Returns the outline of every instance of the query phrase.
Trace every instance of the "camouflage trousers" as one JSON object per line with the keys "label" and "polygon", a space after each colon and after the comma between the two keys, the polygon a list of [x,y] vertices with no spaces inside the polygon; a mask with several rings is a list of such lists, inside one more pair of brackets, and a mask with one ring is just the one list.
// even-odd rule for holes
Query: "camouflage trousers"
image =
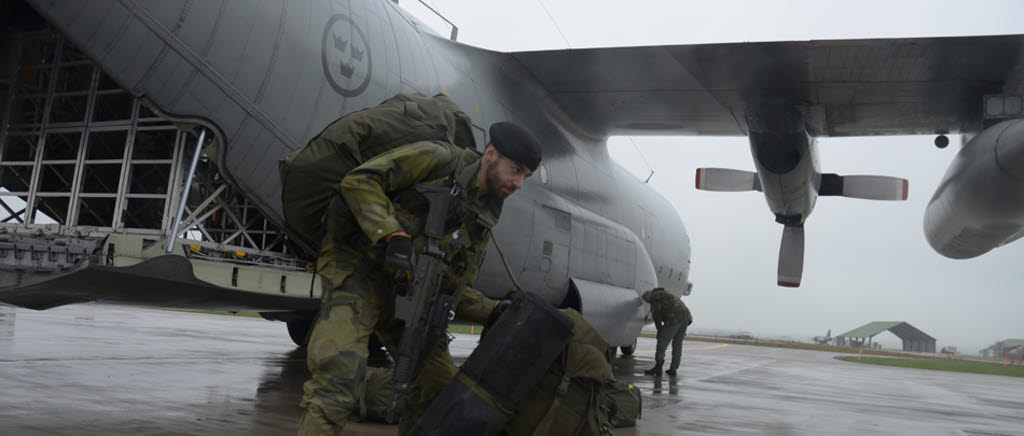
{"label": "camouflage trousers", "polygon": [[657,332],[657,341],[655,357],[655,368],[661,368],[663,364],[666,350],[671,343],[672,348],[672,358],[669,370],[676,370],[680,364],[682,348],[682,344],[688,326],[683,321],[676,324],[663,325]]}
{"label": "camouflage trousers", "polygon": [[[308,344],[307,363],[312,376],[304,385],[304,395],[299,405],[307,409],[299,423],[299,435],[340,434],[352,414],[357,413],[359,394],[366,375],[366,363],[369,337],[375,332],[391,354],[395,356],[402,330],[402,323],[393,318],[393,294],[386,286],[383,277],[376,280],[352,273],[335,289],[326,294]],[[404,411],[400,421],[399,434],[406,434],[425,411],[430,402],[455,375],[457,371],[448,349],[447,340],[441,340],[426,349],[410,392],[404,398]]]}

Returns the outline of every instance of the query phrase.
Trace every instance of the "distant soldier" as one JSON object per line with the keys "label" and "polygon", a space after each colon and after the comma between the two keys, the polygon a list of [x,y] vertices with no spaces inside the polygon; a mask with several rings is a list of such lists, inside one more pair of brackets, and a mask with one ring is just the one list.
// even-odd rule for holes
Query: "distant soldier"
{"label": "distant soldier", "polygon": [[672,360],[669,368],[665,373],[671,376],[676,376],[681,358],[682,342],[686,334],[687,327],[692,323],[693,319],[689,309],[678,297],[674,296],[661,287],[645,292],[642,296],[643,300],[651,305],[651,311],[653,320],[657,329],[657,344],[655,358],[655,366],[643,373],[650,375],[661,376],[665,352],[671,342],[672,348]]}
{"label": "distant soldier", "polygon": [[[318,257],[318,269],[325,288],[321,310],[309,340],[307,362],[313,377],[305,383],[302,404],[306,411],[299,423],[299,434],[339,434],[357,403],[366,372],[368,339],[375,332],[393,355],[401,339],[402,323],[394,318],[395,288],[412,283],[415,256],[427,242],[422,228],[429,208],[426,199],[413,188],[418,184],[450,188],[452,193],[445,225],[445,235],[440,242],[448,269],[442,280],[441,292],[455,296],[455,316],[479,324],[485,323],[497,304],[471,287],[490,237],[491,228],[497,223],[505,199],[519,189],[541,162],[541,149],[531,135],[517,125],[502,122],[490,126],[490,142],[483,153],[441,141],[422,141],[399,147],[371,159],[349,172],[340,183],[340,197],[336,197],[325,218],[327,233]],[[430,402],[457,373],[446,341],[438,340],[426,347],[410,392],[405,397],[405,408],[400,421],[400,433],[406,433],[426,409]]]}

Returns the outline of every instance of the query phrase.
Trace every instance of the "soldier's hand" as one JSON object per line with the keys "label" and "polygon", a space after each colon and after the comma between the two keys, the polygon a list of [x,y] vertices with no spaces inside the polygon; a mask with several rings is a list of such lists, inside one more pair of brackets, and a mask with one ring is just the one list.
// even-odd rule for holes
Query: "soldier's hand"
{"label": "soldier's hand", "polygon": [[402,232],[396,232],[386,237],[387,245],[384,264],[386,272],[397,281],[402,282],[412,282],[413,278],[414,266],[412,239],[410,235]]}
{"label": "soldier's hand", "polygon": [[505,311],[511,306],[513,300],[516,296],[516,291],[512,291],[496,302],[487,320],[486,326],[492,326],[503,313]]}
{"label": "soldier's hand", "polygon": [[494,324],[501,315],[511,304],[511,300],[507,299],[503,299],[496,302],[487,320],[486,326],[490,326]]}

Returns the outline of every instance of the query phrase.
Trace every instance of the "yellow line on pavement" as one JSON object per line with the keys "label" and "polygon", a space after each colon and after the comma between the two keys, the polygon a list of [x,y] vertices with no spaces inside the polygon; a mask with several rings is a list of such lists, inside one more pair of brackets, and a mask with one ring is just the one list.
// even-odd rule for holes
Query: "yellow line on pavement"
{"label": "yellow line on pavement", "polygon": [[[712,349],[721,348],[729,346],[729,344],[719,344],[715,345],[700,347],[685,347],[682,349],[683,351],[696,350],[705,350]],[[654,354],[657,350],[637,350],[636,353]]]}

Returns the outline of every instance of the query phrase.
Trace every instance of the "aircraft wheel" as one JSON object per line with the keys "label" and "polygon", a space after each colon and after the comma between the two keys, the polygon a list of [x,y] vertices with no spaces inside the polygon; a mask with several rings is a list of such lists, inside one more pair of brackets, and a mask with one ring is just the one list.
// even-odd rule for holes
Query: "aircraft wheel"
{"label": "aircraft wheel", "polygon": [[307,346],[308,334],[313,324],[313,319],[302,318],[286,322],[287,328],[290,337],[297,346],[301,347]]}
{"label": "aircraft wheel", "polygon": [[634,353],[636,348],[637,342],[636,338],[633,344],[629,346],[624,346],[620,347],[621,353],[625,356],[632,356]]}

